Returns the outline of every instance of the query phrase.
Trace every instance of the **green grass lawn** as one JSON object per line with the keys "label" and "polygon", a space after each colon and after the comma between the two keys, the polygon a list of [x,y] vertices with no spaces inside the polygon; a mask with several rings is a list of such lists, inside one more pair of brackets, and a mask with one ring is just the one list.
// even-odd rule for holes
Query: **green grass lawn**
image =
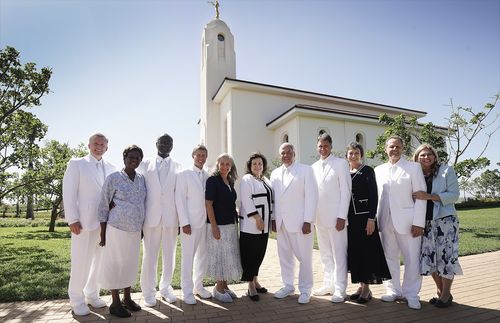
{"label": "green grass lawn", "polygon": [[[56,227],[56,232],[49,233],[46,226],[28,227],[0,227],[0,302],[67,298],[67,286],[69,277],[70,257],[70,235],[68,227]],[[459,211],[460,229],[460,256],[500,250],[500,208]],[[180,282],[180,244],[178,243],[176,267],[172,284],[175,288],[179,288]],[[135,283],[134,290],[140,291],[139,283]],[[161,257],[158,264],[161,269]]]}

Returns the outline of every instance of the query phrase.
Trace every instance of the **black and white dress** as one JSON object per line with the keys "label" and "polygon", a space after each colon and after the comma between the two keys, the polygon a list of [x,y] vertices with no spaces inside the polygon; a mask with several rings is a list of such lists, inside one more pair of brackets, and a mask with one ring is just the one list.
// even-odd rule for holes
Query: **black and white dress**
{"label": "black and white dress", "polygon": [[[273,199],[271,185],[267,178],[258,179],[250,174],[245,174],[241,180],[240,185],[241,208],[240,209],[240,249],[241,261],[243,272],[241,281],[252,281],[254,276],[258,276],[259,268],[263,261],[267,246],[272,210]],[[264,224],[264,230],[258,230],[253,216],[257,214],[262,217]]]}

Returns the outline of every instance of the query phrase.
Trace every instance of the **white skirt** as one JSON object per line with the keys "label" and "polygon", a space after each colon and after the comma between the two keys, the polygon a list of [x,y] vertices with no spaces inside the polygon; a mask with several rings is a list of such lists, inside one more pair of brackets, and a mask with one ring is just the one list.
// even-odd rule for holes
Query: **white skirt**
{"label": "white skirt", "polygon": [[231,224],[229,225],[219,225],[220,235],[220,239],[216,240],[213,236],[211,226],[207,224],[207,255],[208,261],[207,272],[207,276],[216,280],[233,281],[241,279],[242,271],[240,256],[237,226],[236,224]]}
{"label": "white skirt", "polygon": [[129,287],[134,285],[137,279],[139,264],[141,232],[130,232],[117,229],[110,225],[107,225],[106,234],[106,244],[102,255],[101,272],[99,281],[101,288],[108,289],[119,289]]}

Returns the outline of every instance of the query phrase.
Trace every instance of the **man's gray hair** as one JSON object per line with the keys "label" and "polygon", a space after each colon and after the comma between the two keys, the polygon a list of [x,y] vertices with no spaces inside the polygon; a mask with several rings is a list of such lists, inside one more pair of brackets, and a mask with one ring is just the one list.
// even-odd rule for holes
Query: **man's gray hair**
{"label": "man's gray hair", "polygon": [[108,140],[107,138],[104,134],[100,133],[93,133],[89,138],[89,143],[93,140],[91,139],[98,138],[103,138],[106,142],[107,144]]}
{"label": "man's gray hair", "polygon": [[283,151],[286,147],[290,147],[290,149],[294,152],[295,152],[294,147],[294,145],[290,143],[286,142],[282,144],[281,144],[279,148],[279,152]]}

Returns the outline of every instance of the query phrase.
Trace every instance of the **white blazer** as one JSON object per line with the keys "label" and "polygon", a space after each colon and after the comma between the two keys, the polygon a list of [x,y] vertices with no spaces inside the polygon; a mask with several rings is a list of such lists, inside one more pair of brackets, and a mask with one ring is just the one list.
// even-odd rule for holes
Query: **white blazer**
{"label": "white blazer", "polygon": [[[376,167],[375,170],[379,199],[377,211],[377,217],[379,224],[380,231],[383,231],[389,216],[391,216],[393,225],[397,232],[401,234],[410,234],[412,224],[421,227],[425,227],[426,200],[418,200],[414,201],[412,197],[412,192],[427,190],[423,173],[420,164],[406,160],[403,155],[400,160],[395,164],[385,163]],[[392,174],[393,174],[391,179],[391,166],[393,167]]]}
{"label": "white blazer", "polygon": [[295,162],[288,168],[291,176],[291,181],[287,184],[283,183],[283,173],[285,168],[283,165],[273,171],[270,179],[274,194],[274,202],[275,201],[273,214],[276,221],[276,227],[277,231],[283,223],[289,232],[301,232],[302,228],[304,222],[314,223],[318,197],[318,189],[312,168],[309,166]]}
{"label": "white blazer", "polygon": [[194,165],[193,168],[181,171],[177,176],[175,192],[175,202],[177,210],[180,227],[189,225],[193,228],[201,228],[206,224],[207,218],[205,204],[205,183],[208,177],[208,173],[204,170],[201,170],[203,178],[201,182],[198,176],[198,170]]}
{"label": "white blazer", "polygon": [[[63,179],[63,201],[64,205],[65,221],[70,224],[80,221],[83,230],[94,230],[98,228],[100,224],[98,220],[97,213],[98,206],[101,198],[102,183],[98,177],[98,173],[96,165],[96,159],[90,155],[80,158],[74,158],[69,161]],[[113,165],[103,160],[105,177],[114,172],[115,168]]]}
{"label": "white blazer", "polygon": [[178,217],[175,202],[175,188],[177,175],[181,169],[180,164],[171,160],[165,186],[161,186],[156,163],[156,157],[152,157],[142,162],[139,171],[144,175],[145,179],[147,192],[145,209],[146,213],[144,227],[154,227],[158,225],[161,219],[164,227],[175,228],[173,227],[178,227]]}
{"label": "white blazer", "polygon": [[[319,197],[316,212],[316,224],[321,227],[332,228],[336,225],[337,218],[339,218],[347,220],[351,195],[351,191],[352,183],[347,160],[330,155],[326,160],[319,160],[312,165],[318,186]],[[325,161],[325,166],[324,171],[322,165]]]}
{"label": "white blazer", "polygon": [[[269,228],[270,218],[272,214],[273,201],[273,197],[270,180],[262,176],[262,181],[258,180],[251,174],[245,174],[240,181],[240,197],[241,201],[240,214],[240,231],[242,232],[254,234],[260,234],[269,232]],[[257,229],[255,218],[247,215],[251,214],[253,215],[257,213],[263,218],[264,226],[263,232]],[[264,185],[264,181],[270,189],[269,193]]]}

